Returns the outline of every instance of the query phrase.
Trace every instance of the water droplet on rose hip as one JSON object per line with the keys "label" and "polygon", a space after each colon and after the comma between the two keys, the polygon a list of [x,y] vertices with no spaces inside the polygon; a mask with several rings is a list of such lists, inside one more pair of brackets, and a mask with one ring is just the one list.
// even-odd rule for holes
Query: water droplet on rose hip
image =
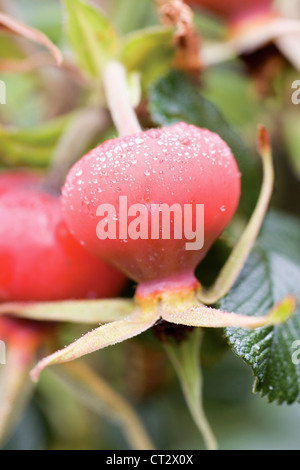
{"label": "water droplet on rose hip", "polygon": [[179,139],[181,144],[186,145],[190,145],[191,143],[190,139],[186,137],[181,138]]}

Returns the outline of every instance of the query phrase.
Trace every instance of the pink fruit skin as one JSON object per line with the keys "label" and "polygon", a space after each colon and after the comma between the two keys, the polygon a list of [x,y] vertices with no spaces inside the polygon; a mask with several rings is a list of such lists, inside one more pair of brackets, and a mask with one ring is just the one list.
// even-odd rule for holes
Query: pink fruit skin
{"label": "pink fruit skin", "polygon": [[41,178],[31,173],[5,172],[0,175],[0,290],[0,301],[42,301],[110,297],[118,293],[125,283],[124,276],[85,250],[71,235],[63,219],[60,204],[59,198],[44,192],[41,188]]}
{"label": "pink fruit skin", "polygon": [[[205,255],[216,238],[222,233],[234,214],[238,204],[240,193],[240,173],[229,147],[217,134],[185,123],[179,123],[171,127],[148,131],[108,141],[92,151],[75,164],[67,177],[62,193],[62,206],[66,222],[72,233],[92,252],[120,269],[136,282],[152,284],[168,279],[187,278],[194,279],[192,275],[195,267]],[[151,204],[189,204],[204,204],[204,247],[198,251],[186,251],[186,239],[155,240],[151,239],[99,240],[96,234],[96,228],[100,218],[95,215],[99,204],[109,203],[118,209],[119,196],[127,196],[129,205],[138,203],[147,205],[149,214]]]}
{"label": "pink fruit skin", "polygon": [[193,6],[199,6],[226,19],[231,20],[238,20],[238,18],[263,14],[270,11],[275,0],[187,0],[187,3]]}

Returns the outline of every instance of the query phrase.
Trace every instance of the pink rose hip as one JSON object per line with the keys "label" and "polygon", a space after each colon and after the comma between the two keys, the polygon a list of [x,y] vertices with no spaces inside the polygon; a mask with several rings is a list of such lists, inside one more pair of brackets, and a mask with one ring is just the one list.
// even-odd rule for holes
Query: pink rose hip
{"label": "pink rose hip", "polygon": [[[225,228],[231,219],[237,207],[240,194],[240,174],[232,153],[227,145],[217,134],[185,123],[180,123],[169,127],[147,131],[110,140],[101,145],[77,162],[68,175],[62,194],[63,213],[68,226],[75,237],[91,251],[120,269],[137,282],[162,281],[172,277],[191,276],[197,264],[206,254],[212,244]],[[162,239],[162,232],[158,240],[151,238],[151,229],[149,225],[148,238],[132,239],[123,231],[128,239],[120,238],[99,240],[96,227],[101,219],[97,214],[99,205],[110,204],[116,208],[116,234],[124,223],[120,206],[120,197],[127,197],[127,208],[137,203],[146,206],[149,224],[155,204],[180,205],[182,212],[182,219],[171,218],[170,239]],[[184,224],[184,205],[190,206],[194,218],[196,205],[204,205],[204,245],[199,249],[186,250],[186,243],[191,241],[183,235],[181,239],[176,239],[174,235],[178,223]],[[128,217],[127,227],[132,219]]]}

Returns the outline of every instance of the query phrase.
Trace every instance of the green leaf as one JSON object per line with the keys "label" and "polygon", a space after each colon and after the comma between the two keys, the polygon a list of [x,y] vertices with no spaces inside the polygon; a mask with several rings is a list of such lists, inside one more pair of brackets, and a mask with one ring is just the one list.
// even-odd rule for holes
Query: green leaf
{"label": "green leaf", "polygon": [[[259,188],[255,159],[250,155],[249,151],[238,134],[230,126],[216,107],[209,101],[202,96],[198,88],[190,79],[180,72],[175,71],[171,71],[167,76],[159,80],[149,88],[149,110],[153,121],[162,126],[171,125],[177,122],[182,121],[204,128],[217,133],[225,140],[231,149],[234,155],[242,175],[242,194],[240,203],[240,207],[243,212],[248,215],[252,212],[257,198]],[[256,136],[252,136],[254,141]]]}
{"label": "green leaf", "polygon": [[296,217],[277,210],[272,210],[267,215],[264,221],[263,228],[259,236],[258,241],[259,246],[268,251],[274,251],[281,254],[300,265],[300,220]]}
{"label": "green leaf", "polygon": [[[263,315],[276,303],[289,294],[294,294],[300,301],[300,267],[298,263],[300,259],[299,249],[300,243],[300,222],[296,219],[275,213],[271,213],[268,217],[256,245],[236,283],[227,296],[220,301],[221,308],[233,310],[239,313],[247,315]],[[295,314],[285,323],[272,327],[262,328],[252,331],[241,329],[226,328],[226,336],[234,352],[251,366],[255,378],[254,391],[267,396],[269,401],[292,403],[300,400],[300,366],[292,362],[292,356],[295,351],[293,342],[300,339],[300,308],[299,303]]]}
{"label": "green leaf", "polygon": [[144,29],[130,34],[125,38],[125,42],[122,50],[121,57],[122,61],[126,66],[129,71],[133,71],[137,70],[142,72],[142,80],[144,85],[147,85],[159,77],[166,73],[170,66],[172,60],[174,56],[175,50],[172,44],[172,39],[174,31],[173,28],[158,26]]}
{"label": "green leaf", "polygon": [[14,129],[0,128],[0,162],[9,165],[24,165],[45,167],[49,164],[51,155],[59,139],[67,125],[70,119],[71,115],[67,115],[44,123],[34,127],[25,129]]}
{"label": "green leaf", "polygon": [[63,0],[64,5],[67,13],[67,19],[66,26],[68,39],[77,57],[78,62],[81,68],[89,74],[94,79],[100,78],[103,67],[108,60],[116,58],[119,52],[120,44],[120,40],[114,28],[110,22],[100,10],[81,0]]}

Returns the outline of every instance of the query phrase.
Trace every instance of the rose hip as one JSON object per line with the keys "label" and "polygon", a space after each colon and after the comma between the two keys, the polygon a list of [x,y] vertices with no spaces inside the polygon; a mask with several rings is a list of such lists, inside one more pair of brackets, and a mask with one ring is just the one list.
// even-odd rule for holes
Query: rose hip
{"label": "rose hip", "polygon": [[[240,174],[232,153],[227,145],[217,134],[185,123],[180,123],[168,128],[147,131],[107,141],[77,162],[68,175],[62,194],[63,213],[69,228],[76,238],[92,252],[117,267],[137,282],[141,283],[157,281],[164,282],[169,279],[186,277],[193,280],[193,271],[198,263],[206,254],[213,242],[223,231],[231,219],[237,207],[240,194]],[[197,204],[204,204],[204,246],[197,250],[186,250],[187,240],[184,235],[181,239],[175,239],[174,234],[178,220],[173,220],[169,239],[138,238],[133,240],[131,237],[99,240],[96,231],[98,220],[97,209],[100,204],[110,204],[116,207],[118,214],[120,196],[126,196],[128,205],[141,204],[146,205],[150,221],[153,204],[166,204],[170,207],[174,204],[179,204],[182,209],[189,204],[193,210]],[[115,224],[120,225],[121,221],[117,219]]]}
{"label": "rose hip", "polygon": [[197,6],[201,7],[226,19],[231,21],[236,19],[236,20],[249,16],[263,15],[271,10],[272,4],[275,2],[272,0],[227,0],[229,1],[221,0],[187,0],[187,3],[193,6]]}
{"label": "rose hip", "polygon": [[10,172],[0,174],[0,262],[1,266],[0,279],[0,301],[36,301],[109,297],[115,295],[124,284],[124,276],[85,250],[71,235],[63,219],[58,196],[46,193],[42,188],[40,177],[32,173]]}

